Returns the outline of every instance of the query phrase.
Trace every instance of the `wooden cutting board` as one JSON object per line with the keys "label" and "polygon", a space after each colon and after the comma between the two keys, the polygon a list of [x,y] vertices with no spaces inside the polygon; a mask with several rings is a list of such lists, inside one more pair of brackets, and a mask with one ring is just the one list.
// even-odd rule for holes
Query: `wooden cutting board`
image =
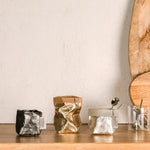
{"label": "wooden cutting board", "polygon": [[130,30],[129,41],[129,62],[130,66],[131,78],[134,79],[139,75],[146,72],[150,71],[150,0],[135,0],[132,18]]}
{"label": "wooden cutting board", "polygon": [[129,92],[130,90],[130,96],[132,101],[134,105],[140,105],[141,99],[143,99],[143,105],[150,106],[150,72],[146,72],[148,73],[145,73],[141,75],[140,75],[133,80],[130,85]]}

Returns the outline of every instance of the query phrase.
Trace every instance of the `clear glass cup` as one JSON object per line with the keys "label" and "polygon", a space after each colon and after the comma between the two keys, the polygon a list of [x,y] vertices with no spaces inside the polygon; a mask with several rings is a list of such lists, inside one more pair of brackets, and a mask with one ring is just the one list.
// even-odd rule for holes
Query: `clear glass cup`
{"label": "clear glass cup", "polygon": [[99,108],[95,109],[89,109],[88,112],[88,118],[89,116],[88,124],[90,131],[91,129],[92,134],[113,134],[116,128],[118,128],[118,109],[106,108]]}
{"label": "clear glass cup", "polygon": [[128,130],[149,130],[150,128],[150,111],[149,107],[145,106],[139,107],[141,106],[130,105],[132,106],[128,106]]}

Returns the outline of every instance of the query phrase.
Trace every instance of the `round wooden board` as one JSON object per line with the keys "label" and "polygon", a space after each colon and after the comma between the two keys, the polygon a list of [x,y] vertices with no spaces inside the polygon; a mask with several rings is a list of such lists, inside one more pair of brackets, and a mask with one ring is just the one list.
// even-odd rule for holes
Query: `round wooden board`
{"label": "round wooden board", "polygon": [[129,62],[130,66],[131,78],[134,79],[139,75],[150,71],[150,0],[135,0],[133,11],[132,19],[130,28],[129,43]]}
{"label": "round wooden board", "polygon": [[145,73],[141,75],[140,75],[133,80],[130,85],[129,92],[130,90],[130,96],[132,101],[134,105],[140,105],[141,99],[143,99],[143,105],[150,106],[150,72],[146,73]]}

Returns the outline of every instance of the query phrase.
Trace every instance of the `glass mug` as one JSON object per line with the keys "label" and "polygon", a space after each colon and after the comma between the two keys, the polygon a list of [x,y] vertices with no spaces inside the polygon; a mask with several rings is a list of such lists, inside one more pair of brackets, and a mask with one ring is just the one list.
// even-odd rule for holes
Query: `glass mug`
{"label": "glass mug", "polygon": [[96,109],[89,109],[88,112],[88,119],[89,117],[88,124],[90,131],[91,129],[92,134],[112,134],[114,133],[116,128],[118,128],[118,109],[106,108],[98,108]]}

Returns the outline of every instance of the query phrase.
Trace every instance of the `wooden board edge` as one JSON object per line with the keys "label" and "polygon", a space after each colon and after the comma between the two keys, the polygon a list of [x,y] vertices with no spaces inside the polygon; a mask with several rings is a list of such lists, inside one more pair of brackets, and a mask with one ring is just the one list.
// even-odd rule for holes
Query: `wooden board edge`
{"label": "wooden board edge", "polygon": [[38,144],[30,143],[12,144],[7,143],[5,144],[0,144],[0,150],[36,150],[42,150],[40,149],[47,150],[83,150],[93,150],[91,149],[97,150],[101,150],[99,149],[106,150],[110,150],[108,149],[115,150],[134,150],[132,149],[141,150],[149,150],[150,148],[150,143],[113,143],[94,143],[50,143]]}
{"label": "wooden board edge", "polygon": [[130,47],[129,48],[130,44],[130,40],[131,36],[130,37],[131,33],[131,29],[133,20],[133,13],[135,9],[135,6],[136,0],[134,0],[134,4],[132,10],[132,14],[130,24],[129,34],[128,39],[128,60],[130,73],[131,79],[134,80],[134,76],[133,78],[132,75],[130,65],[130,59],[129,55]]}
{"label": "wooden board edge", "polygon": [[134,103],[131,96],[131,85],[132,85],[134,81],[138,80],[138,78],[142,78],[141,77],[146,75],[149,74],[150,74],[150,72],[145,72],[147,73],[140,74],[135,77],[131,82],[129,86],[129,96],[131,100],[132,104],[138,106],[136,105],[140,105],[140,103],[138,104]]}
{"label": "wooden board edge", "polygon": [[135,104],[132,99],[131,94],[131,86],[132,84],[135,79],[133,79],[130,83],[128,90],[130,99],[132,104],[135,105]]}

